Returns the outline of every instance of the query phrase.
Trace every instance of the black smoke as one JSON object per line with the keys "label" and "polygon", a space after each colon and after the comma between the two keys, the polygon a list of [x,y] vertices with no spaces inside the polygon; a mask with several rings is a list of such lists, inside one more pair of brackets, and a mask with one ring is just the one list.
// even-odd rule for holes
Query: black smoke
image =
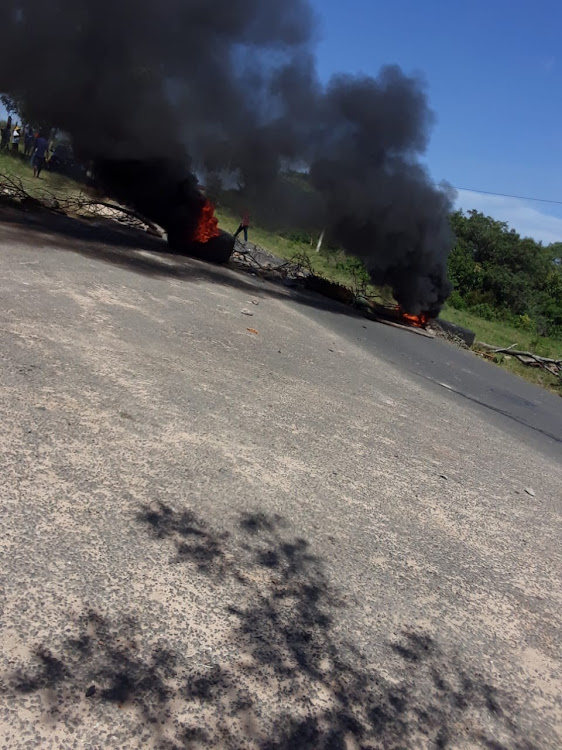
{"label": "black smoke", "polygon": [[[253,208],[279,226],[325,227],[329,238],[350,253],[363,259],[375,283],[392,285],[397,300],[409,311],[438,310],[450,291],[445,265],[452,244],[448,224],[452,195],[434,187],[419,160],[425,150],[432,118],[421,81],[405,75],[398,67],[384,67],[377,78],[337,76],[325,87],[319,83],[314,64],[315,17],[305,0],[9,0],[2,0],[0,27],[0,90],[14,97],[26,119],[59,127],[71,134],[77,153],[91,162],[104,189],[167,228],[195,226],[202,206],[195,174],[241,185]],[[300,180],[287,179],[290,174],[307,176]]]}

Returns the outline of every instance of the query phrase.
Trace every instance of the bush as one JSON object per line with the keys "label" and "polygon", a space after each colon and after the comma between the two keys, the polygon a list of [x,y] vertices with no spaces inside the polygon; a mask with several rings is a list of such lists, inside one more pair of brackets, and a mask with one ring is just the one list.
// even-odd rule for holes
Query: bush
{"label": "bush", "polygon": [[494,308],[496,305],[496,301],[494,295],[491,291],[474,290],[465,295],[465,299],[466,305],[471,309],[480,305],[485,305]]}
{"label": "bush", "polygon": [[471,313],[489,321],[493,321],[498,319],[498,315],[496,310],[488,303],[480,303],[470,306],[469,310]]}
{"label": "bush", "polygon": [[450,306],[458,310],[466,310],[467,306],[465,301],[458,290],[454,290],[447,301]]}
{"label": "bush", "polygon": [[526,314],[517,316],[515,323],[516,327],[526,331],[532,332],[536,332],[537,327],[534,321]]}

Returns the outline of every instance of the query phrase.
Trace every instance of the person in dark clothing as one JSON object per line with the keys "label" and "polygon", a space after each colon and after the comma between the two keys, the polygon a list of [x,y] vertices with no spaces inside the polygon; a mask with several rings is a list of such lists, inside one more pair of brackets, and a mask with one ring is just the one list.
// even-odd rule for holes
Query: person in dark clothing
{"label": "person in dark clothing", "polygon": [[34,177],[39,178],[42,170],[44,169],[48,148],[48,141],[41,132],[36,140],[33,155],[31,161]]}
{"label": "person in dark clothing", "polygon": [[0,144],[0,149],[5,150],[9,149],[12,132],[12,119],[9,115],[5,126],[2,130]]}
{"label": "person in dark clothing", "polygon": [[28,124],[25,129],[24,134],[24,155],[29,156],[32,152],[35,138],[32,126]]}
{"label": "person in dark clothing", "polygon": [[245,233],[244,234],[244,240],[247,244],[248,240],[248,229],[250,225],[250,218],[248,210],[244,210],[242,216],[240,225],[237,230],[234,236],[236,239],[241,232]]}

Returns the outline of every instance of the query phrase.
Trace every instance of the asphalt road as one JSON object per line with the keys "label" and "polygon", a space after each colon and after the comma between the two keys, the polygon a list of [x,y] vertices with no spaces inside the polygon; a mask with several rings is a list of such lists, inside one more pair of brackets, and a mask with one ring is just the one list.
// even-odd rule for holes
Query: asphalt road
{"label": "asphalt road", "polygon": [[156,241],[98,226],[4,211],[0,216],[0,432],[3,485],[0,521],[2,607],[0,673],[0,748],[251,748],[263,750],[334,748],[434,748],[555,749],[562,745],[561,578],[561,401],[454,347],[354,317],[316,297],[293,292],[236,272],[162,254]]}
{"label": "asphalt road", "polygon": [[476,413],[508,433],[559,460],[562,458],[562,399],[517,377],[510,376],[496,366],[440,339],[432,341],[390,327],[370,325],[363,329],[365,321],[346,315],[336,317],[331,314],[316,318],[330,325],[343,336],[357,339],[367,349],[402,371],[425,379],[436,388],[435,392],[443,396],[443,389],[447,391],[453,401],[473,406]]}

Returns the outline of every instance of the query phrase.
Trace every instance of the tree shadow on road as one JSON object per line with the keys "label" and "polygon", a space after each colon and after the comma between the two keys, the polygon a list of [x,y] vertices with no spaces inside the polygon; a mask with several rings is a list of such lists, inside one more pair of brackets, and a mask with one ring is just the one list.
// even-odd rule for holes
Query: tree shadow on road
{"label": "tree shadow on road", "polygon": [[458,747],[459,737],[471,746],[494,750],[527,750],[538,747],[520,725],[516,703],[476,669],[468,667],[458,655],[444,651],[429,634],[406,628],[397,639],[384,645],[384,665],[370,662],[337,621],[348,606],[345,594],[337,590],[328,578],[322,560],[313,554],[307,541],[293,534],[284,518],[259,513],[243,515],[229,532],[216,532],[191,509],[177,510],[163,503],[141,509],[137,519],[155,542],[170,546],[170,565],[180,565],[214,589],[234,585],[237,603],[224,603],[224,619],[230,626],[223,656],[196,663],[164,643],[146,642],[140,636],[140,624],[133,619],[118,621],[87,611],[75,626],[75,633],[61,640],[56,650],[40,644],[31,663],[19,667],[7,682],[13,697],[38,693],[51,696],[56,709],[88,699],[91,707],[116,704],[128,710],[130,731],[150,732],[151,741],[161,748],[255,748],[261,750],[347,750],[354,748]]}

